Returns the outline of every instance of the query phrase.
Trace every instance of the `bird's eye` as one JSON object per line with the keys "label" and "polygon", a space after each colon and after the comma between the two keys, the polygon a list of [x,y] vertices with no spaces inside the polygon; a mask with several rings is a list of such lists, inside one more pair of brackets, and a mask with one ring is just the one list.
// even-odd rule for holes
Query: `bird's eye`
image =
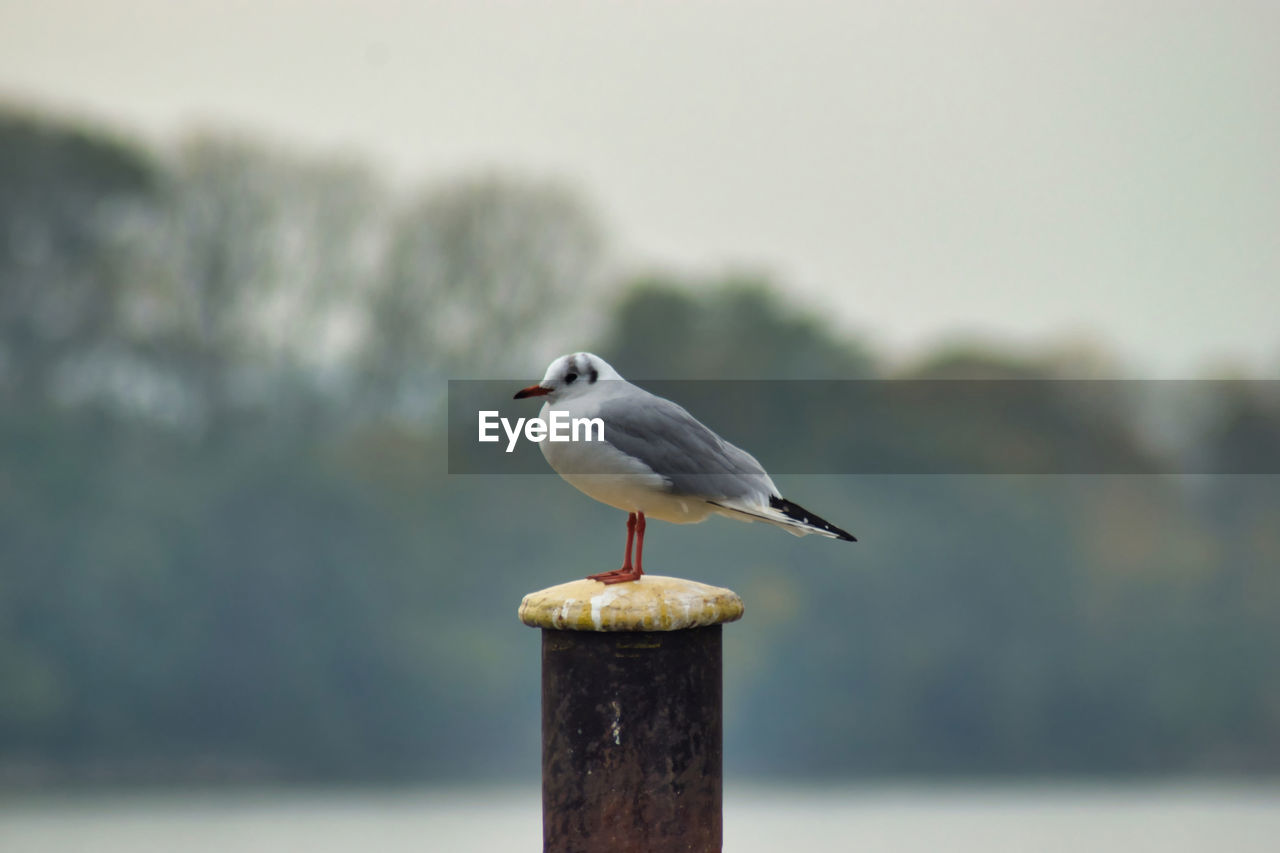
{"label": "bird's eye", "polygon": [[572,384],[577,378],[577,374],[572,372],[566,374],[565,379],[566,384]]}

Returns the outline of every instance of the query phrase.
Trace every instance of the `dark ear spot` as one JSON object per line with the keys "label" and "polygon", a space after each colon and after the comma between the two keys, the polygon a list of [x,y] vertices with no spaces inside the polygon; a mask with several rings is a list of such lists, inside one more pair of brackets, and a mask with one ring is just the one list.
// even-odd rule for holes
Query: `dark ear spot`
{"label": "dark ear spot", "polygon": [[589,384],[594,384],[598,379],[598,372],[593,366],[589,370],[587,375]]}

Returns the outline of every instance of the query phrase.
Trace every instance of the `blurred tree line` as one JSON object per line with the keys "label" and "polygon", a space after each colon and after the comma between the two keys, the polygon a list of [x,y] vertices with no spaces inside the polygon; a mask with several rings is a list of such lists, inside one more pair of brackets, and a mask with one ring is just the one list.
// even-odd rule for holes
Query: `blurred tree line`
{"label": "blurred tree line", "polygon": [[[1071,358],[1015,359],[982,349],[945,350],[909,369],[887,370],[870,347],[784,302],[766,278],[620,280],[595,213],[562,185],[495,175],[409,190],[388,187],[360,164],[309,160],[239,139],[202,136],[164,153],[94,128],[0,110],[0,782],[506,777],[537,772],[537,649],[513,613],[522,593],[599,569],[620,547],[619,516],[548,477],[448,477],[444,463],[444,379],[470,377],[536,378],[552,355],[589,346],[635,378],[1056,378],[1072,374]],[[1272,399],[1243,391],[1216,395],[1193,441],[1179,448],[1240,476],[1184,477],[1130,408],[1082,411],[1050,384],[1019,411],[962,410],[946,424],[870,411],[864,424],[834,424],[803,394],[759,407],[768,441],[750,449],[768,465],[796,441],[783,419],[812,425],[803,440],[839,464],[855,440],[862,453],[1017,452],[1051,459],[1083,448],[1152,473],[1135,477],[778,477],[783,490],[861,536],[849,549],[749,526],[664,527],[645,550],[651,565],[740,590],[748,620],[727,630],[729,765],[760,774],[1276,772],[1280,767],[1280,483],[1249,471],[1280,471],[1280,414]]]}

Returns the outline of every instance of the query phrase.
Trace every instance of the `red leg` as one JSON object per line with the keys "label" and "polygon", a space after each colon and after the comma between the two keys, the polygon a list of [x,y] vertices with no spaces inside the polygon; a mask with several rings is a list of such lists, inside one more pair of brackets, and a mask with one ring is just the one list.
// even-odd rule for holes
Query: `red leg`
{"label": "red leg", "polygon": [[[631,512],[628,517],[627,524],[627,536],[623,566],[619,569],[588,576],[588,579],[600,581],[606,584],[618,583],[634,579],[640,575],[632,566],[632,548],[637,526],[637,513]],[[643,516],[641,513],[639,522],[642,539],[643,532]],[[639,557],[637,553],[637,569],[639,565]]]}
{"label": "red leg", "polygon": [[[608,584],[628,582],[637,580],[643,575],[642,558],[644,533],[646,524],[643,512],[632,514],[628,520],[628,539],[627,560],[620,569],[597,575],[590,576],[590,578]],[[634,568],[630,564],[631,541],[633,533],[635,537],[636,551],[636,558]]]}
{"label": "red leg", "polygon": [[633,541],[636,532],[637,520],[637,514],[633,512],[628,515],[627,525],[627,536],[625,548],[623,566],[617,571],[622,572],[629,572],[631,568]]}
{"label": "red leg", "polygon": [[636,553],[634,577],[631,579],[637,579],[643,574],[642,563],[642,557],[646,522],[644,512],[638,513],[638,521],[636,531],[637,542],[636,543]]}

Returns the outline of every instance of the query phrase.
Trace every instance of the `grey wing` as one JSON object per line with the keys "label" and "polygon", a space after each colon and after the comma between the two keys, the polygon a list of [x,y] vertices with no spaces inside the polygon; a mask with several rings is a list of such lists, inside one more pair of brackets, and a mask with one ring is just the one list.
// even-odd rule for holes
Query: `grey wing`
{"label": "grey wing", "polygon": [[634,393],[604,402],[597,411],[604,423],[604,440],[620,451],[639,460],[665,479],[672,494],[715,499],[757,499],[765,501],[778,491],[756,458],[724,440],[677,404],[639,389]]}

